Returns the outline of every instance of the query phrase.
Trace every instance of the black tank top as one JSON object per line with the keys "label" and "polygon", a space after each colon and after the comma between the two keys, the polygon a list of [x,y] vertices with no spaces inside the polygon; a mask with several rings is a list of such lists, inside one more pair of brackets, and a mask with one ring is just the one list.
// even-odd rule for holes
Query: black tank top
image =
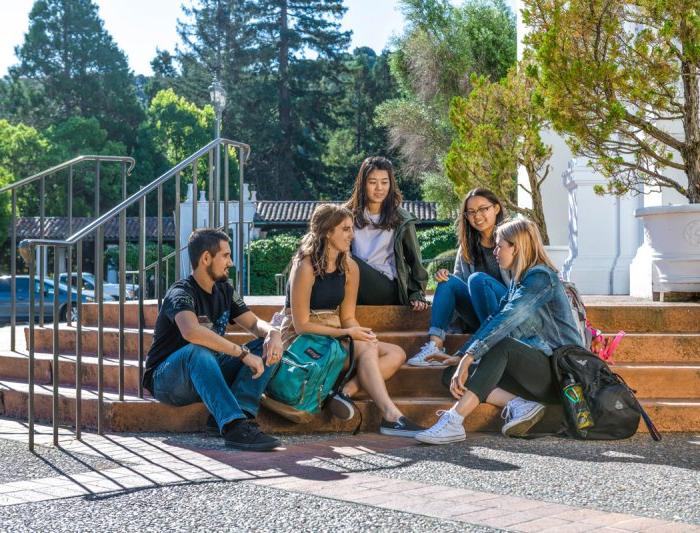
{"label": "black tank top", "polygon": [[[346,274],[337,270],[331,273],[326,273],[324,277],[316,276],[312,288],[310,302],[310,310],[325,310],[336,309],[342,302],[344,298]],[[290,308],[290,288],[288,283],[285,307]]]}

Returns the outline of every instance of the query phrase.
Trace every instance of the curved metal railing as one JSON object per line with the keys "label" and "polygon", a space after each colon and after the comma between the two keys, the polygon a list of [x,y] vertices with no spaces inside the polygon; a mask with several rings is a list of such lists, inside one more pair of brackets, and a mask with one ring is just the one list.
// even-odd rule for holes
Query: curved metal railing
{"label": "curved metal railing", "polygon": [[[81,412],[82,302],[82,275],[83,241],[94,234],[95,244],[95,299],[97,307],[97,429],[99,434],[104,433],[104,346],[103,257],[105,224],[119,216],[119,342],[118,353],[119,361],[118,392],[120,401],[124,399],[125,379],[124,373],[125,345],[126,233],[126,212],[130,207],[138,205],[139,217],[138,274],[139,280],[138,327],[138,358],[139,374],[138,395],[143,398],[144,338],[145,319],[144,315],[146,228],[146,201],[149,194],[155,193],[157,197],[157,259],[155,263],[155,294],[160,308],[163,295],[160,279],[163,257],[163,186],[173,180],[175,184],[174,201],[175,250],[180,250],[180,200],[183,173],[191,169],[192,197],[192,228],[196,229],[198,222],[197,210],[198,198],[198,170],[200,160],[207,158],[208,180],[208,226],[229,228],[229,147],[237,151],[239,175],[239,206],[243,205],[243,184],[245,163],[250,153],[250,146],[244,143],[218,137],[139,190],[128,196],[124,185],[122,201],[64,239],[28,239],[20,242],[19,251],[29,268],[30,286],[34,282],[36,253],[52,248],[56,258],[59,250],[71,251],[75,248],[77,264],[76,377],[76,402],[75,417],[76,437],[80,438]],[[29,445],[34,448],[34,380],[33,371],[35,354],[34,331],[34,319],[29,320],[29,407],[28,411]],[[53,432],[54,444],[58,445],[58,375],[59,329],[58,320],[53,321]],[[244,211],[241,207],[238,211],[237,265],[242,265],[244,258]],[[175,253],[175,280],[180,276],[180,253]],[[34,317],[36,312],[33,292],[30,291],[30,317]],[[58,261],[54,261],[54,283],[58,287],[59,273]],[[237,281],[238,289],[242,293],[243,278],[239,275]],[[54,297],[54,316],[58,316],[57,301]],[[43,302],[40,302],[40,313],[43,313]],[[223,173],[223,200],[221,195]],[[220,208],[223,203],[223,218]],[[225,157],[221,157],[222,146]]]}

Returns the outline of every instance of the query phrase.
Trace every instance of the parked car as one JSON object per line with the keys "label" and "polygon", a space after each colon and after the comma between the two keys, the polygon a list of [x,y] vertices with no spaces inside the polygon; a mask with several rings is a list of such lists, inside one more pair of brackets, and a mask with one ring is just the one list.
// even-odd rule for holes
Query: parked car
{"label": "parked car", "polygon": [[[96,282],[94,274],[86,272],[82,273],[82,293],[88,295],[94,299],[95,295],[95,288]],[[119,284],[107,283],[103,283],[103,300],[108,301],[119,301]],[[138,294],[138,285],[128,282],[125,286],[125,295],[127,300],[136,298]],[[71,272],[71,283],[72,287],[77,287],[77,273]],[[58,281],[62,284],[67,284],[67,273],[61,273]]]}
{"label": "parked car", "polygon": [[[27,321],[29,317],[29,275],[16,275],[16,317],[18,321]],[[11,318],[11,276],[0,276],[0,322],[9,322]],[[59,284],[58,298],[59,302],[59,321],[65,321],[69,307],[69,299],[71,303],[70,308],[73,319],[75,315],[77,296],[77,291],[73,289],[69,298],[67,285]],[[53,320],[54,284],[52,279],[44,279],[44,320]],[[34,283],[35,313],[39,314],[40,288],[40,280],[35,276]],[[95,299],[83,293],[81,298],[82,302],[91,302]]]}

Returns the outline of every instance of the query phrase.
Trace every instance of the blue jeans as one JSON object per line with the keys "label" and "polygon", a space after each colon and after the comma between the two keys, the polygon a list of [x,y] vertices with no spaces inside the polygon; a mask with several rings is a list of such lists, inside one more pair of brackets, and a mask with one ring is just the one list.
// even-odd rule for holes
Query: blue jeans
{"label": "blue jeans", "polygon": [[438,283],[433,300],[429,335],[436,336],[444,340],[446,335],[446,330],[455,311],[465,323],[469,331],[476,331],[483,322],[490,316],[498,312],[500,300],[507,294],[507,287],[491,276],[482,272],[476,272],[471,274],[466,282],[454,275],[450,275],[447,281]]}
{"label": "blue jeans", "polygon": [[[277,365],[266,367],[263,375],[256,379],[252,379],[252,371],[237,358],[218,353],[199,345],[188,344],[173,353],[153,371],[153,395],[157,400],[170,405],[181,406],[202,401],[216,421],[220,430],[229,422],[257,415],[260,399]],[[261,339],[251,341],[251,351],[259,353],[262,345]]]}

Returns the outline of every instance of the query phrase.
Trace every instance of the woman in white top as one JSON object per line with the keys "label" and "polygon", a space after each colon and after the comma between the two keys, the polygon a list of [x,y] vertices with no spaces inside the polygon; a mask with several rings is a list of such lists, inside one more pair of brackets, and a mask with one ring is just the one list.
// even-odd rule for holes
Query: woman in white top
{"label": "woman in white top", "polygon": [[351,197],[346,206],[354,215],[355,235],[352,246],[352,254],[360,269],[360,283],[357,303],[361,305],[409,305],[414,310],[419,311],[429,308],[424,293],[428,275],[421,262],[421,256],[415,230],[416,218],[401,207],[402,196],[397,186],[392,165],[388,159],[379,156],[366,158],[360,167]]}

